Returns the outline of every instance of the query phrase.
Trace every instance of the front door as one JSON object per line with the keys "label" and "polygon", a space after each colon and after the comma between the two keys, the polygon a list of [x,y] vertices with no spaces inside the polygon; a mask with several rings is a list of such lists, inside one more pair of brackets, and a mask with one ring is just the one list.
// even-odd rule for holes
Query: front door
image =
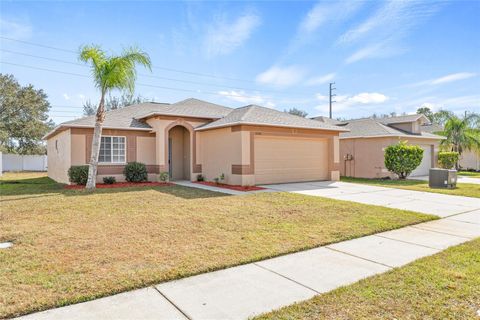
{"label": "front door", "polygon": [[169,138],[168,141],[168,162],[169,174],[169,178],[172,179],[172,171],[173,173],[172,166],[172,138]]}

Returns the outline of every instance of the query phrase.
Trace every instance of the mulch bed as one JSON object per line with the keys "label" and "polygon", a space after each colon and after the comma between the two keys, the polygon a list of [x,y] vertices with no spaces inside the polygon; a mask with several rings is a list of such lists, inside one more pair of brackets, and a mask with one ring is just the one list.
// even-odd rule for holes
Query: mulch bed
{"label": "mulch bed", "polygon": [[252,191],[265,190],[266,188],[255,186],[248,186],[234,185],[230,185],[212,182],[206,181],[197,181],[193,183],[196,183],[209,186],[223,188],[238,191],[244,191],[244,192],[248,191]]}
{"label": "mulch bed", "polygon": [[[125,182],[116,182],[118,183],[110,184],[96,184],[96,188],[115,188],[136,187],[144,187],[163,186],[168,186],[173,185],[172,183],[164,182],[141,182],[137,183]],[[76,190],[80,189],[84,189],[86,187],[83,185],[67,185],[66,184],[65,189]]]}

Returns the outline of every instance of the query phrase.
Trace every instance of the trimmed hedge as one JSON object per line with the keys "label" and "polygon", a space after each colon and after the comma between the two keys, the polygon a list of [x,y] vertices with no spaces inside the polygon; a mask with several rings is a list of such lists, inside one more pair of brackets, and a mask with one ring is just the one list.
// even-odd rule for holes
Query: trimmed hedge
{"label": "trimmed hedge", "polygon": [[404,179],[414,170],[419,166],[422,160],[424,151],[421,147],[414,145],[407,145],[407,141],[402,141],[397,144],[388,146],[385,150],[384,160],[386,168],[391,172],[397,174],[400,179]]}
{"label": "trimmed hedge", "polygon": [[459,153],[457,152],[439,152],[438,155],[438,162],[440,167],[446,169],[452,169],[458,161],[459,159]]}
{"label": "trimmed hedge", "polygon": [[74,183],[80,185],[86,185],[88,178],[88,172],[89,166],[87,165],[83,165],[81,166],[71,166],[68,171],[69,182]]}
{"label": "trimmed hedge", "polygon": [[131,182],[143,182],[148,180],[148,176],[146,166],[145,164],[138,162],[128,162],[124,169],[124,173],[126,181]]}
{"label": "trimmed hedge", "polygon": [[103,182],[106,184],[112,184],[116,183],[116,178],[112,176],[106,176],[108,177],[103,177]]}

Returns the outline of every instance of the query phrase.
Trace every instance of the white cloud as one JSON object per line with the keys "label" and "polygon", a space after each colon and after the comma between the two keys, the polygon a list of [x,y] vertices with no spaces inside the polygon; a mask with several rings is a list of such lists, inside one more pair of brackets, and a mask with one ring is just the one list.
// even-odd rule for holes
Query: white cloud
{"label": "white cloud", "polygon": [[283,87],[294,85],[302,80],[305,74],[305,70],[301,67],[292,65],[292,66],[285,67],[273,66],[267,70],[261,73],[256,77],[256,81],[262,84],[268,84]]}
{"label": "white cloud", "polygon": [[77,96],[81,101],[85,101],[86,100],[86,96],[85,95],[80,93],[80,94],[77,95]]}
{"label": "white cloud", "polygon": [[260,17],[255,14],[251,13],[249,14],[245,14],[239,17],[234,22],[227,22],[225,17],[218,18],[208,29],[204,42],[206,53],[209,57],[228,54],[244,44],[250,37],[255,28],[256,28],[260,25],[261,21]]}
{"label": "white cloud", "polygon": [[69,99],[70,101],[70,96],[66,93],[64,93],[63,96],[64,99],[68,101]]}
{"label": "white cloud", "polygon": [[412,28],[422,23],[435,13],[442,4],[438,3],[415,1],[404,1],[390,0],[381,5],[381,7],[363,22],[349,30],[339,37],[336,44],[345,45],[351,45],[357,43],[361,43],[363,47],[347,58],[346,63],[353,63],[368,58],[388,57],[406,51],[402,48],[401,41],[408,33]]}
{"label": "white cloud", "polygon": [[466,72],[462,72],[460,73],[456,73],[445,76],[435,79],[434,78],[431,82],[432,85],[442,84],[470,78],[474,77],[478,74]]}
{"label": "white cloud", "polygon": [[430,85],[431,86],[439,85],[452,82],[468,79],[474,77],[475,77],[479,74],[468,72],[460,72],[458,73],[454,73],[450,74],[440,77],[423,81],[417,82],[409,85],[405,85],[408,87],[411,86],[415,87],[420,86]]}
{"label": "white cloud", "polygon": [[30,24],[26,23],[22,23],[15,21],[11,20],[7,20],[3,18],[0,18],[0,34],[5,37],[16,39],[27,39],[31,37],[32,33],[32,28]]}
{"label": "white cloud", "polygon": [[[376,105],[384,103],[389,100],[389,97],[383,94],[374,92],[370,93],[369,92],[365,92],[354,95],[340,95],[335,97],[334,109],[337,111],[345,110],[350,108],[359,106],[364,105]],[[329,104],[322,104],[316,107],[317,110],[326,111],[329,109]],[[329,97],[324,95],[318,94],[317,99],[322,102],[326,102],[329,101]]]}
{"label": "white cloud", "polygon": [[352,14],[361,6],[362,2],[360,1],[342,1],[340,2],[318,2],[306,15],[300,24],[299,29],[299,33],[311,33],[317,30],[322,26],[328,23],[333,22],[338,22],[347,18]]}
{"label": "white cloud", "polygon": [[324,84],[334,79],[336,75],[336,73],[331,73],[320,76],[311,78],[306,81],[306,85],[310,85],[311,86]]}
{"label": "white cloud", "polygon": [[275,103],[271,101],[266,97],[256,94],[258,95],[249,95],[243,91],[229,90],[231,91],[219,91],[218,94],[223,96],[231,100],[243,103],[246,105],[250,104],[254,104],[262,106],[271,108],[275,108]]}

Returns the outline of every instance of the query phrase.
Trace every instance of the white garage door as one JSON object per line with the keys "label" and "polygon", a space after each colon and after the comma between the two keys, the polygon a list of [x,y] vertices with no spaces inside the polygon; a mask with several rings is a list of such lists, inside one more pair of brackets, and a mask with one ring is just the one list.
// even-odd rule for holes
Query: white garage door
{"label": "white garage door", "polygon": [[323,180],[328,180],[328,148],[326,139],[297,138],[283,137],[269,137],[255,136],[255,184],[262,184],[304,181]]}
{"label": "white garage door", "polygon": [[424,151],[422,161],[420,165],[412,172],[410,176],[414,177],[415,176],[424,176],[429,175],[429,170],[431,167],[432,159],[431,146],[429,145],[420,145]]}

